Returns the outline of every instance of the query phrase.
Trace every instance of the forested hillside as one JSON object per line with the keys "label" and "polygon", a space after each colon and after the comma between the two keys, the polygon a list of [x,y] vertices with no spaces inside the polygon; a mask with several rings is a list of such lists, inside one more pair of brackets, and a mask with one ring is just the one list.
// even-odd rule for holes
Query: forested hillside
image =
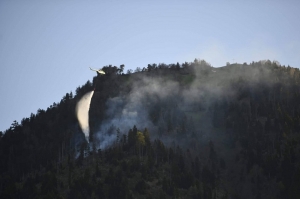
{"label": "forested hillside", "polygon": [[[4,133],[0,132],[0,198],[159,198],[210,198],[214,199],[239,198],[300,198],[300,72],[298,68],[282,66],[278,62],[264,61],[240,64],[230,64],[216,69],[202,59],[193,62],[172,64],[150,64],[144,68],[138,68],[134,71],[128,70],[125,75],[124,66],[104,66],[105,75],[98,75],[84,85],[76,89],[76,93],[67,93],[59,103],[55,103],[45,110],[40,109],[28,118],[24,118],[19,125],[16,121]],[[87,143],[75,115],[75,107],[81,97],[91,90],[95,90],[91,101],[89,113],[90,137]]]}

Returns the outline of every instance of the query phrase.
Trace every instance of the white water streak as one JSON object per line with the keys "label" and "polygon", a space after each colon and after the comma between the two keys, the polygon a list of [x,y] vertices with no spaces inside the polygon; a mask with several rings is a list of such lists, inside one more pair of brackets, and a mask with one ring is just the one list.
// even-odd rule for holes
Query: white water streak
{"label": "white water streak", "polygon": [[80,126],[82,130],[85,135],[87,142],[89,142],[89,111],[90,107],[91,99],[93,95],[94,91],[89,91],[91,92],[86,93],[78,102],[76,106],[76,115]]}

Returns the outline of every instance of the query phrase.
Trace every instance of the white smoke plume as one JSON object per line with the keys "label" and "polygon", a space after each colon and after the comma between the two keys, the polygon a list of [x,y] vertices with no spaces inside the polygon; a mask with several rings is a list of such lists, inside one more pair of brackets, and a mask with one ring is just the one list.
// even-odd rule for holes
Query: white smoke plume
{"label": "white smoke plume", "polygon": [[100,127],[95,135],[99,143],[98,148],[104,149],[109,146],[116,141],[117,137],[117,129],[120,129],[120,134],[127,134],[129,130],[135,125],[142,131],[145,127],[152,133],[157,132],[157,126],[153,124],[149,117],[149,109],[153,109],[153,105],[161,100],[164,100],[168,98],[173,94],[178,92],[178,83],[171,81],[164,80],[163,78],[151,78],[143,77],[140,79],[136,79],[136,83],[134,83],[132,91],[127,95],[118,96],[113,98],[109,98],[106,103],[107,107],[106,114],[106,120],[102,121]]}
{"label": "white smoke plume", "polygon": [[[191,64],[195,65],[193,70],[189,75],[180,72],[164,76],[153,73],[136,73],[131,76],[134,80],[129,93],[110,98],[106,102],[105,120],[99,121],[99,126],[95,133],[95,139],[99,142],[98,147],[103,148],[108,147],[116,141],[117,137],[117,129],[119,129],[121,134],[127,134],[130,128],[135,125],[140,130],[147,128],[153,138],[159,137],[162,141],[170,142],[176,141],[189,146],[189,142],[184,142],[181,136],[190,137],[196,135],[199,139],[207,141],[211,140],[214,135],[210,133],[214,127],[213,118],[219,118],[219,116],[215,116],[214,114],[225,114],[223,110],[214,113],[213,110],[220,110],[214,107],[218,104],[233,102],[238,99],[234,83],[243,79],[248,79],[253,85],[263,81],[267,84],[270,74],[269,69],[265,67],[261,68],[247,67],[240,65],[223,68],[214,68],[205,62],[201,60]],[[220,118],[225,118],[225,116],[221,115]]]}
{"label": "white smoke plume", "polygon": [[78,102],[76,106],[76,115],[80,126],[82,130],[85,135],[87,142],[89,142],[89,111],[90,107],[91,99],[93,95],[94,91],[89,91],[91,92],[86,93]]}

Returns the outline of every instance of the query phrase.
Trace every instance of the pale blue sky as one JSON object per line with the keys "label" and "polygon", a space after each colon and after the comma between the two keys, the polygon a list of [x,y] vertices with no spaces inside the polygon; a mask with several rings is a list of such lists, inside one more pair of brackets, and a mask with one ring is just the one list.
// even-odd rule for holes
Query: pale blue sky
{"label": "pale blue sky", "polygon": [[105,65],[116,65],[125,64],[125,70],[140,67],[145,67],[150,63],[172,63],[188,61],[192,61],[196,58],[204,59],[216,67],[224,66],[226,62],[250,62],[264,59],[277,60],[282,64],[300,68],[300,1],[233,1],[229,0],[225,1],[133,1],[42,1],[16,1],[0,0],[0,80],[0,132],[9,128],[14,119],[20,122],[22,118],[29,117],[31,113],[36,113],[37,109],[45,109],[55,102],[59,102],[67,92],[73,91],[88,80],[92,80],[95,73],[91,72],[88,67],[100,68]]}

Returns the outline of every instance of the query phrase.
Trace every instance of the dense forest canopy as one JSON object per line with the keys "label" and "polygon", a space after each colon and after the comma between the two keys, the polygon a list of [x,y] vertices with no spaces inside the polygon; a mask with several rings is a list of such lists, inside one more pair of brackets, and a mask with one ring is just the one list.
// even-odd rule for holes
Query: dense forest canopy
{"label": "dense forest canopy", "polygon": [[[76,93],[67,93],[59,103],[55,103],[45,110],[40,109],[29,117],[22,119],[21,123],[14,121],[9,129],[0,134],[0,198],[188,198],[297,198],[300,194],[300,72],[298,68],[282,66],[277,62],[269,60],[242,64],[230,64],[216,69],[202,59],[193,62],[170,64],[148,64],[147,67],[124,71],[125,66],[103,66],[106,75],[98,75],[84,85],[76,89]],[[90,135],[87,143],[75,115],[75,106],[81,97],[91,90],[95,90],[90,104],[89,117]]]}

